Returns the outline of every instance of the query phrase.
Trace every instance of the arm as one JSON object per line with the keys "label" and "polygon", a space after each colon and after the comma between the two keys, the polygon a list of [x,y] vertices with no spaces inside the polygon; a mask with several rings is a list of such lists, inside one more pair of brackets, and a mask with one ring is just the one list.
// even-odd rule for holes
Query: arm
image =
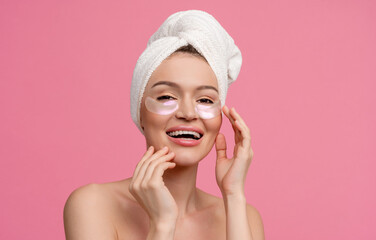
{"label": "arm", "polygon": [[246,206],[247,204],[244,196],[238,195],[240,196],[224,196],[225,209],[226,213],[226,240],[236,239],[253,240],[253,239],[248,219]]}
{"label": "arm", "polygon": [[79,188],[72,192],[67,201],[64,208],[64,224],[66,239],[69,240],[111,240],[117,239],[116,231],[111,221],[110,217],[106,214],[105,207],[107,204],[103,194],[101,191],[99,186],[95,184],[90,184]]}
{"label": "arm", "polygon": [[238,197],[234,196],[228,197],[224,200],[225,204],[226,216],[226,226],[227,238],[228,240],[232,239],[257,240],[264,240],[264,230],[262,220],[260,215],[258,211],[252,206],[246,203],[245,197],[239,195]]}
{"label": "arm", "polygon": [[251,140],[249,130],[245,123],[238,113],[233,109],[229,110],[225,105],[223,112],[230,121],[234,130],[235,144],[233,158],[227,159],[226,149],[227,150],[225,138],[223,134],[218,134],[216,141],[217,158],[216,169],[216,178],[222,194],[224,202],[226,214],[226,236],[227,240],[235,240],[239,239],[246,240],[264,240],[263,225],[260,215],[256,209],[247,204],[244,192],[244,185],[247,172],[253,157],[253,151],[251,147]]}

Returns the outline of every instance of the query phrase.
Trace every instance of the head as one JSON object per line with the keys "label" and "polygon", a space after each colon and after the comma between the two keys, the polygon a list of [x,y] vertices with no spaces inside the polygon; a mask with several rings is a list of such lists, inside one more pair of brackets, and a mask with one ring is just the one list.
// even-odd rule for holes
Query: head
{"label": "head", "polygon": [[[176,155],[174,161],[180,165],[189,165],[194,164],[205,157],[211,150],[221,126],[222,120],[222,116],[220,113],[209,118],[202,118],[196,109],[197,104],[205,105],[209,105],[220,102],[218,86],[216,75],[204,57],[200,54],[190,45],[180,48],[164,60],[155,70],[152,74],[145,88],[141,103],[140,114],[140,124],[146,139],[147,146],[154,146],[157,150],[167,145]],[[173,113],[162,115],[150,110],[145,103],[148,97],[155,101],[163,103],[170,100],[174,101],[179,105]],[[200,134],[199,140],[185,140],[183,137],[191,138],[193,136],[173,135],[183,131],[194,131]]]}
{"label": "head", "polygon": [[[158,149],[166,145],[176,153],[175,161],[180,164],[188,164],[192,161],[200,160],[209,152],[213,145],[221,124],[221,115],[220,107],[224,105],[228,88],[237,79],[242,63],[242,57],[239,49],[232,38],[213,16],[206,12],[199,10],[188,10],[174,13],[170,15],[150,38],[145,49],[138,59],[133,73],[130,93],[130,108],[132,120],[144,135],[148,146],[153,146]],[[182,134],[174,130],[194,130],[201,134],[199,141],[193,142],[173,138],[177,134]],[[150,102],[157,106],[153,111],[149,111],[146,106],[150,106]],[[217,103],[209,107],[203,103],[213,101]],[[161,109],[163,106],[163,114],[156,114],[155,109]],[[210,111],[219,105],[218,111]],[[165,106],[171,107],[167,112]],[[193,133],[196,138],[197,133]]]}

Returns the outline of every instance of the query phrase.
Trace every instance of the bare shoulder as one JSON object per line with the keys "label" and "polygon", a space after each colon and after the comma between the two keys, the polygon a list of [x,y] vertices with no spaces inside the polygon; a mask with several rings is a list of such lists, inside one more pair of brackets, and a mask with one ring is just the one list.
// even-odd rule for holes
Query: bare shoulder
{"label": "bare shoulder", "polygon": [[253,206],[251,204],[247,204],[247,213],[248,219],[253,237],[253,238],[258,240],[258,239],[262,240],[265,238],[264,235],[264,228],[262,219],[261,215],[257,209]]}
{"label": "bare shoulder", "polygon": [[82,204],[83,202],[87,205],[88,201],[91,202],[98,201],[101,196],[103,193],[103,187],[99,184],[95,183],[91,183],[80,187],[74,190],[69,196],[67,200],[66,205],[65,207],[78,204]]}
{"label": "bare shoulder", "polygon": [[64,207],[64,226],[67,240],[82,239],[117,239],[117,233],[113,221],[113,212],[117,211],[114,207],[116,202],[116,188],[119,183],[116,182],[112,183],[105,183],[101,184],[93,183],[85,185],[74,190],[69,196]]}
{"label": "bare shoulder", "polygon": [[69,196],[67,200],[63,211],[69,213],[69,210],[74,210],[78,211],[78,210],[92,207],[96,206],[97,207],[95,211],[100,211],[104,204],[110,200],[104,196],[106,191],[105,186],[104,188],[102,184],[92,183],[80,187],[74,190]]}

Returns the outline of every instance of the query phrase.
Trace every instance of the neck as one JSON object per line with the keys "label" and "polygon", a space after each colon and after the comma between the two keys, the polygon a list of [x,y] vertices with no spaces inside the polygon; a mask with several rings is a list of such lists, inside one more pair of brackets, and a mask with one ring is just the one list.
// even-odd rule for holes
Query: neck
{"label": "neck", "polygon": [[175,168],[166,170],[163,176],[164,183],[174,198],[178,207],[179,211],[179,216],[181,217],[190,212],[195,210],[198,198],[197,197],[196,181],[198,164],[186,167],[184,166],[176,166]]}

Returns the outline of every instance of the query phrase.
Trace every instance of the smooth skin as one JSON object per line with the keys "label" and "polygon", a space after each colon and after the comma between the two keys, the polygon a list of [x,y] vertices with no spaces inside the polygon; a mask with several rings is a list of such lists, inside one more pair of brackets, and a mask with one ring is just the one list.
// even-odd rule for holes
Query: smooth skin
{"label": "smooth skin", "polygon": [[[228,158],[225,136],[219,132],[222,121],[222,115],[212,119],[200,119],[194,111],[194,101],[200,101],[205,98],[213,99],[218,98],[218,93],[212,90],[218,88],[215,75],[208,64],[201,58],[183,52],[172,56],[163,62],[154,72],[145,90],[144,96],[156,94],[167,94],[180,100],[179,110],[170,116],[161,116],[148,112],[142,101],[141,121],[148,149],[141,158],[134,170],[132,177],[120,181],[100,184],[91,184],[78,188],[69,196],[64,209],[64,223],[67,240],[84,239],[161,239],[165,240],[179,239],[260,240],[264,239],[263,223],[259,212],[252,206],[246,203],[244,191],[246,175],[253,157],[250,132],[245,122],[234,108],[223,107],[222,111],[231,123],[234,130],[235,145],[232,158]],[[217,152],[216,165],[216,180],[222,194],[222,199],[196,188],[196,180],[198,164],[210,151],[214,144]],[[177,125],[195,126],[203,130],[204,135],[200,144],[193,147],[184,147],[171,142],[166,135],[166,129]],[[151,87],[160,80],[174,81],[174,87],[162,83],[157,87]],[[201,88],[208,85],[212,88]]]}

